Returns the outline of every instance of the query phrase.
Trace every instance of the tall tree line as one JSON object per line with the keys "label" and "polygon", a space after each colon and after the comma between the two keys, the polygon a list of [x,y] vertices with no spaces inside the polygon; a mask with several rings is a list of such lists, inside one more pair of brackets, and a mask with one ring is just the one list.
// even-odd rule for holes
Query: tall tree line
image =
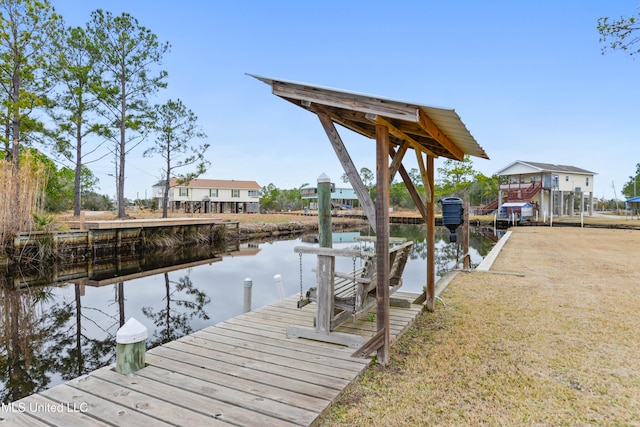
{"label": "tall tree line", "polygon": [[[165,159],[161,172],[169,186],[169,177],[179,177],[186,181],[205,171],[208,164],[203,156],[209,145],[193,146],[192,140],[206,137],[198,128],[195,115],[179,100],[153,106],[151,98],[167,87],[168,73],[160,67],[163,59],[170,49],[170,43],[159,41],[156,35],[128,13],[117,15],[101,10],[92,12],[85,26],[68,28],[48,0],[0,0],[0,100],[1,104],[0,115],[4,131],[0,138],[3,144],[2,157],[16,175],[19,171],[21,154],[26,147],[40,147],[73,163],[74,187],[74,215],[80,214],[83,179],[91,163],[110,155],[115,165],[118,213],[119,218],[125,217],[125,200],[124,196],[127,156],[150,137],[167,150],[148,150],[148,154],[161,154]],[[157,119],[161,114],[173,114],[177,121],[188,122],[187,131],[157,127]],[[174,169],[187,166],[195,167],[197,171],[179,175]],[[14,203],[22,203],[17,196]]]}

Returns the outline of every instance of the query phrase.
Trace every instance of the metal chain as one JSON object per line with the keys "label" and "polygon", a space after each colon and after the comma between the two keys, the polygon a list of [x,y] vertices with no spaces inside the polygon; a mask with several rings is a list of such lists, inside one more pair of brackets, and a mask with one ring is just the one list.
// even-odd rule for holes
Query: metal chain
{"label": "metal chain", "polygon": [[353,291],[354,289],[353,296],[353,311],[352,313],[354,317],[356,314],[356,295],[357,291],[356,278],[356,259],[355,255],[352,259],[353,263],[353,268],[352,272],[353,276],[352,281],[353,279]]}
{"label": "metal chain", "polygon": [[303,299],[303,276],[302,253],[300,253],[299,256],[299,273],[300,293],[300,301],[304,300]]}

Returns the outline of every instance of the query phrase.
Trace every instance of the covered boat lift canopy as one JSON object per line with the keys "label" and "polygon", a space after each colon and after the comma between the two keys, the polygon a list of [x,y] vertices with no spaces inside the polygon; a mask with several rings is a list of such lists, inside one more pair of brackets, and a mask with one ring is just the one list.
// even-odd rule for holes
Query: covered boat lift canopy
{"label": "covered boat lift canopy", "polygon": [[636,217],[640,211],[640,196],[636,196],[625,201],[625,208],[628,212],[630,209],[632,220],[633,218],[635,213]]}
{"label": "covered boat lift canopy", "polygon": [[[375,245],[377,276],[377,333],[360,351],[361,355],[377,351],[378,362],[384,364],[388,361],[390,339],[389,328],[389,258],[388,254],[389,236],[389,188],[395,174],[399,173],[426,224],[427,258],[427,281],[424,292],[417,302],[425,304],[428,310],[434,311],[435,305],[435,276],[434,159],[439,156],[462,161],[466,154],[477,157],[488,159],[487,153],[478,144],[454,110],[426,106],[303,83],[248,74],[253,77],[271,86],[273,94],[317,115],[344,170],[377,237]],[[376,204],[371,198],[336,128],[335,123],[376,141]],[[414,151],[424,185],[426,200],[422,200],[402,162],[409,149]]]}

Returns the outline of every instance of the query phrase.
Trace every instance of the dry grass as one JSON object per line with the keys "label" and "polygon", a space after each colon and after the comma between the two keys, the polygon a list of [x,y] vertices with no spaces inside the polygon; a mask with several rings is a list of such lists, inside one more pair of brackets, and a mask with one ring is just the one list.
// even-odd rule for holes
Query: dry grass
{"label": "dry grass", "polygon": [[472,273],[459,273],[442,296],[447,306],[438,305],[435,313],[423,313],[416,324],[392,348],[391,361],[386,368],[373,366],[346,392],[321,425],[389,426],[412,425],[464,426],[488,425],[593,426],[640,425],[640,316],[640,267],[637,260],[640,237],[639,231],[567,228],[520,227],[516,229],[493,266],[492,271],[518,271],[525,276]]}
{"label": "dry grass", "polygon": [[16,172],[12,168],[12,163],[5,160],[0,160],[0,242],[4,242],[16,233],[22,231],[31,231],[33,224],[32,214],[37,213],[41,210],[44,204],[44,189],[46,185],[46,172],[44,166],[40,163],[28,151],[22,156],[20,169]]}

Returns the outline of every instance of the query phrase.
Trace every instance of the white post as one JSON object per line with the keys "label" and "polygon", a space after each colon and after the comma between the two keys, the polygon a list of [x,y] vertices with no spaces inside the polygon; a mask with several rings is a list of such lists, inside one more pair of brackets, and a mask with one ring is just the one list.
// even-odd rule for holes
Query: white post
{"label": "white post", "polygon": [[285,298],[282,276],[280,274],[276,274],[274,277],[275,282],[279,298],[281,300]]}
{"label": "white post", "polygon": [[243,312],[246,313],[250,311],[251,311],[252,301],[252,279],[250,278],[245,278],[244,281],[244,291],[243,308]]}
{"label": "white post", "polygon": [[116,352],[116,371],[121,374],[128,374],[136,371],[144,367],[145,363],[146,340],[148,336],[147,328],[135,319],[131,318],[116,332],[116,341],[117,345]]}

